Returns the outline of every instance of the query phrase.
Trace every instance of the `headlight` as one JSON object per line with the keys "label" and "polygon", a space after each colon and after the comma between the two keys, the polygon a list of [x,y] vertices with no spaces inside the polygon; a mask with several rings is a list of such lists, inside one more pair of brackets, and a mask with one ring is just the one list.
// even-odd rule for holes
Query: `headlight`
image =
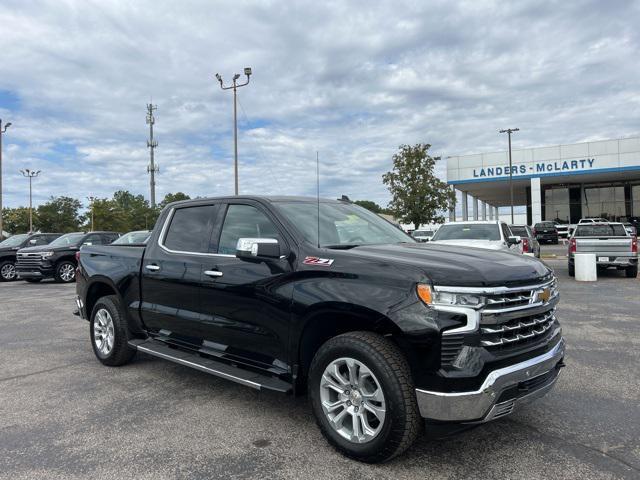
{"label": "headlight", "polygon": [[52,256],[55,253],[52,251],[46,251],[41,253],[41,257],[44,259]]}
{"label": "headlight", "polygon": [[481,295],[465,293],[439,292],[432,289],[429,285],[419,284],[417,287],[417,292],[420,299],[428,305],[462,306],[477,309],[485,305],[485,298]]}

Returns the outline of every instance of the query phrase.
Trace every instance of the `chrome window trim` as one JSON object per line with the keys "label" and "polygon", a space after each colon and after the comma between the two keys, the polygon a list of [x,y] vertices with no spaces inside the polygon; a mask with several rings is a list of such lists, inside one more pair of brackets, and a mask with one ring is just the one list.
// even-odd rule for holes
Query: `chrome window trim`
{"label": "chrome window trim", "polygon": [[[164,245],[164,241],[171,221],[177,209],[174,206],[169,213],[164,223],[158,239],[158,246],[167,253],[178,254],[204,256],[219,257],[236,258],[236,255],[225,254],[221,254],[205,252],[199,252],[185,251],[175,250],[171,249]],[[204,206],[210,206],[208,205],[201,205]],[[193,207],[200,206],[197,205]]]}
{"label": "chrome window trim", "polygon": [[439,292],[456,293],[485,294],[491,295],[492,294],[508,293],[529,290],[535,290],[549,286],[557,280],[553,278],[543,283],[518,287],[467,287],[445,286],[433,286],[434,290]]}

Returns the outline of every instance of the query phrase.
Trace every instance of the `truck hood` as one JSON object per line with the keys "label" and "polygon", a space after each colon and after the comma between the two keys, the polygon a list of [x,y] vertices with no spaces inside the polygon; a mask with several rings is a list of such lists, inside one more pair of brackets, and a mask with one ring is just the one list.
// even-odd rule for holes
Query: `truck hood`
{"label": "truck hood", "polygon": [[57,252],[73,250],[77,250],[79,248],[75,246],[64,246],[52,247],[48,245],[42,245],[36,246],[26,247],[19,250],[20,253],[34,253],[46,251],[52,251]]}
{"label": "truck hood", "polygon": [[348,251],[352,255],[379,261],[403,263],[417,267],[436,285],[449,286],[514,286],[533,283],[550,274],[551,270],[542,262],[534,258],[504,250],[491,250],[430,242],[428,243],[416,243],[377,245],[356,247]]}
{"label": "truck hood", "polygon": [[0,255],[12,253],[18,252],[16,251],[19,250],[19,248],[13,247],[0,247]]}
{"label": "truck hood", "polygon": [[499,240],[492,240],[470,239],[464,240],[442,240],[432,241],[433,244],[438,244],[458,246],[464,246],[488,249],[495,250],[506,249],[503,242]]}

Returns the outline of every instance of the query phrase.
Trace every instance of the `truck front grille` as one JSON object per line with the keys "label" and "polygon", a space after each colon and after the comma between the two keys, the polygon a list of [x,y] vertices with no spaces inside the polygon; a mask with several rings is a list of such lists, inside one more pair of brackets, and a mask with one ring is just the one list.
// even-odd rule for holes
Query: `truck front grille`
{"label": "truck front grille", "polygon": [[41,265],[42,259],[41,255],[27,254],[18,254],[16,260],[16,268],[21,269],[19,268],[24,268],[37,267]]}
{"label": "truck front grille", "polygon": [[507,346],[514,344],[522,344],[536,341],[550,331],[556,322],[555,311],[555,307],[548,311],[540,314],[516,318],[503,323],[489,324],[482,324],[480,330],[481,336],[480,345],[489,348]]}

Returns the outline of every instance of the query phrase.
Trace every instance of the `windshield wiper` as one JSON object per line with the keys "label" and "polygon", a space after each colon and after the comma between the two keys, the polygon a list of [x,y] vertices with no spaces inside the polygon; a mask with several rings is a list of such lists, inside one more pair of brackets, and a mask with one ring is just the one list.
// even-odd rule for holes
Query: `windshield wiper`
{"label": "windshield wiper", "polygon": [[345,250],[360,246],[359,244],[336,244],[332,245],[323,245],[323,248],[336,249],[341,249]]}

